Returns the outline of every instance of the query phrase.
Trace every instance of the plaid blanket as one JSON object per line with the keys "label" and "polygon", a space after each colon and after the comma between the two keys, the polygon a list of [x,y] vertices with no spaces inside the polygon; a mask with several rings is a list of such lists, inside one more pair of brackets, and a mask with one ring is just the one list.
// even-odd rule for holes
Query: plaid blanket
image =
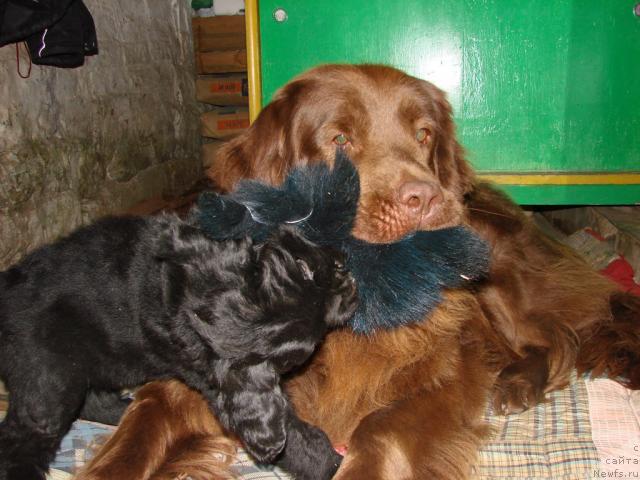
{"label": "plaid blanket", "polygon": [[[588,397],[584,379],[574,377],[567,389],[549,394],[549,401],[521,414],[506,416],[493,416],[489,410],[486,418],[494,428],[494,434],[488,443],[481,449],[473,477],[477,480],[499,479],[560,480],[592,479],[597,474],[600,463],[598,453],[592,439]],[[53,465],[52,480],[64,480],[90,459],[96,445],[104,436],[112,432],[112,427],[77,420],[72,430],[65,438],[58,455]],[[234,468],[242,480],[287,480],[291,478],[279,469],[258,467],[249,459],[245,452],[241,452]]]}
{"label": "plaid blanket", "polygon": [[576,480],[592,478],[592,474],[599,464],[598,452],[592,440],[591,427],[589,415],[589,401],[584,379],[574,375],[568,387],[549,395],[549,401],[518,415],[494,416],[488,411],[487,418],[494,428],[495,433],[492,439],[481,449],[474,477],[479,480],[494,479],[532,479]]}
{"label": "plaid blanket", "polygon": [[594,477],[605,478],[640,478],[640,390],[630,390],[611,380],[603,378],[599,378],[586,382],[590,406],[589,410],[592,428],[592,437],[600,457],[599,471],[594,472]]}

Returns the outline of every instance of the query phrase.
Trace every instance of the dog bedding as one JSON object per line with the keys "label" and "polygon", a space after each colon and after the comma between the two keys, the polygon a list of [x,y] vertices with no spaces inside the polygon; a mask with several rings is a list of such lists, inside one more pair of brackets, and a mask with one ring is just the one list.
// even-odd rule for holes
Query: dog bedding
{"label": "dog bedding", "polygon": [[479,459],[475,469],[476,478],[481,480],[522,478],[535,479],[574,480],[591,478],[591,472],[597,470],[599,462],[597,450],[592,439],[592,428],[589,415],[589,400],[584,378],[577,378],[574,374],[568,387],[562,390],[550,393],[548,403],[542,403],[521,414],[505,416],[495,416],[488,414],[487,418],[495,430],[493,437],[480,451]]}
{"label": "dog bedding", "polygon": [[[640,475],[640,452],[634,451],[640,448],[640,392],[632,392],[609,380],[578,378],[574,375],[568,388],[549,394],[549,401],[519,415],[494,416],[487,412],[487,419],[494,429],[491,440],[481,449],[473,478],[477,480],[502,479],[539,479],[572,480],[597,478],[605,472],[625,472],[625,478],[635,478]],[[114,427],[78,420],[63,442],[52,468],[51,480],[67,480],[87,462]],[[234,466],[240,480],[290,480],[290,476],[276,468],[257,467],[242,450]]]}
{"label": "dog bedding", "polygon": [[589,407],[593,441],[599,453],[600,460],[599,473],[599,477],[610,478],[640,478],[640,391],[629,390],[616,382],[605,378],[600,378],[585,382],[589,398]]}

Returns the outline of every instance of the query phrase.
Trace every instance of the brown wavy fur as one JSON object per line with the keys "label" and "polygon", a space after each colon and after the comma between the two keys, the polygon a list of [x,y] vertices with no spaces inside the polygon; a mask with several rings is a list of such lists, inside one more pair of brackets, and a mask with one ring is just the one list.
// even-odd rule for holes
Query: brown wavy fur
{"label": "brown wavy fur", "polygon": [[606,374],[613,378],[617,378],[627,387],[633,389],[640,389],[640,353],[638,346],[640,339],[640,331],[638,327],[640,307],[640,297],[635,296],[625,293],[616,292],[612,297],[613,322],[602,322],[595,325],[581,345],[577,362],[578,370],[584,372],[591,370],[591,375],[596,376]]}
{"label": "brown wavy fur", "polygon": [[[317,160],[331,162],[336,148],[331,140],[340,132],[349,136],[348,152],[360,172],[362,193],[354,234],[369,241],[389,241],[406,234],[409,223],[397,206],[398,186],[413,181],[437,183],[442,193],[442,205],[420,228],[429,229],[467,222],[493,246],[490,278],[471,292],[449,292],[440,307],[420,324],[361,338],[346,330],[331,333],[309,366],[286,385],[300,416],[324,429],[335,444],[348,443],[348,453],[335,479],[342,480],[466,479],[487,429],[481,418],[489,400],[499,412],[519,411],[541,400],[546,392],[564,386],[573,367],[626,376],[631,387],[640,386],[640,301],[621,293],[570,251],[543,235],[518,206],[486,184],[478,183],[456,139],[449,105],[443,93],[432,85],[388,67],[333,65],[318,67],[298,77],[280,90],[250,129],[221,148],[209,175],[225,191],[242,178],[256,178],[277,184],[292,166]],[[178,471],[199,479],[210,468],[209,479],[227,465],[206,449],[220,453],[223,436],[201,398],[177,382],[152,384],[142,397],[138,398],[99,457],[91,464],[82,480],[164,478]],[[416,145],[415,128],[427,127],[429,141]]]}
{"label": "brown wavy fur", "polygon": [[101,479],[172,480],[188,473],[193,480],[227,480],[234,477],[229,467],[236,451],[235,443],[223,435],[221,428],[209,411],[208,405],[201,395],[176,381],[149,383],[137,391],[135,402],[127,410],[121,422],[124,428],[120,428],[111,436],[86,468],[74,478],[78,480]]}

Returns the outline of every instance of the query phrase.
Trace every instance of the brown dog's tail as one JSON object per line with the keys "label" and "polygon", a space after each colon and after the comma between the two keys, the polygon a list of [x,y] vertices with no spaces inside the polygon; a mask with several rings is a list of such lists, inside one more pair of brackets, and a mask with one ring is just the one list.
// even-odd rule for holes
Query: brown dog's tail
{"label": "brown dog's tail", "polygon": [[640,297],[625,292],[614,292],[611,297],[610,301],[612,317],[611,321],[598,324],[582,342],[576,364],[579,372],[591,371],[594,377],[605,375],[616,380],[631,389],[640,389]]}

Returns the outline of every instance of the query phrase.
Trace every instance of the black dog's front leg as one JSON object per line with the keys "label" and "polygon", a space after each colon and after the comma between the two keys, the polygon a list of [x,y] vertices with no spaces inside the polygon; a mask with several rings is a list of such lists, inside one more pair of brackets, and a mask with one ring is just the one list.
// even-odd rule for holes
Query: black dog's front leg
{"label": "black dog's front leg", "polygon": [[[40,383],[28,383],[29,377],[24,380],[29,385],[44,385],[43,391],[31,390],[11,391],[9,407],[6,418],[0,425],[0,480],[44,480],[50,463],[53,459],[64,435],[69,429],[82,402],[82,392],[69,389],[58,389],[46,380],[41,379]],[[45,372],[54,377],[54,372]]]}
{"label": "black dog's front leg", "polygon": [[215,372],[221,388],[203,392],[208,397],[217,417],[223,426],[241,439],[247,451],[260,463],[273,463],[277,455],[284,450],[287,437],[286,428],[288,402],[279,385],[280,379],[274,368],[267,361],[256,365],[239,367],[229,364],[222,367],[218,365]]}
{"label": "black dog's front leg", "polygon": [[336,472],[342,459],[335,451],[325,433],[319,429],[300,420],[295,414],[280,386],[280,377],[270,363],[266,362],[242,368],[217,365],[216,372],[221,389],[204,392],[209,398],[218,418],[225,427],[240,438],[248,452],[260,463],[274,463],[296,476],[297,480],[329,480]]}
{"label": "black dog's front leg", "polygon": [[342,460],[342,456],[336,453],[327,436],[323,431],[301,420],[290,410],[286,422],[287,440],[285,448],[275,464],[294,475],[297,480],[329,480],[334,476],[338,469]]}

